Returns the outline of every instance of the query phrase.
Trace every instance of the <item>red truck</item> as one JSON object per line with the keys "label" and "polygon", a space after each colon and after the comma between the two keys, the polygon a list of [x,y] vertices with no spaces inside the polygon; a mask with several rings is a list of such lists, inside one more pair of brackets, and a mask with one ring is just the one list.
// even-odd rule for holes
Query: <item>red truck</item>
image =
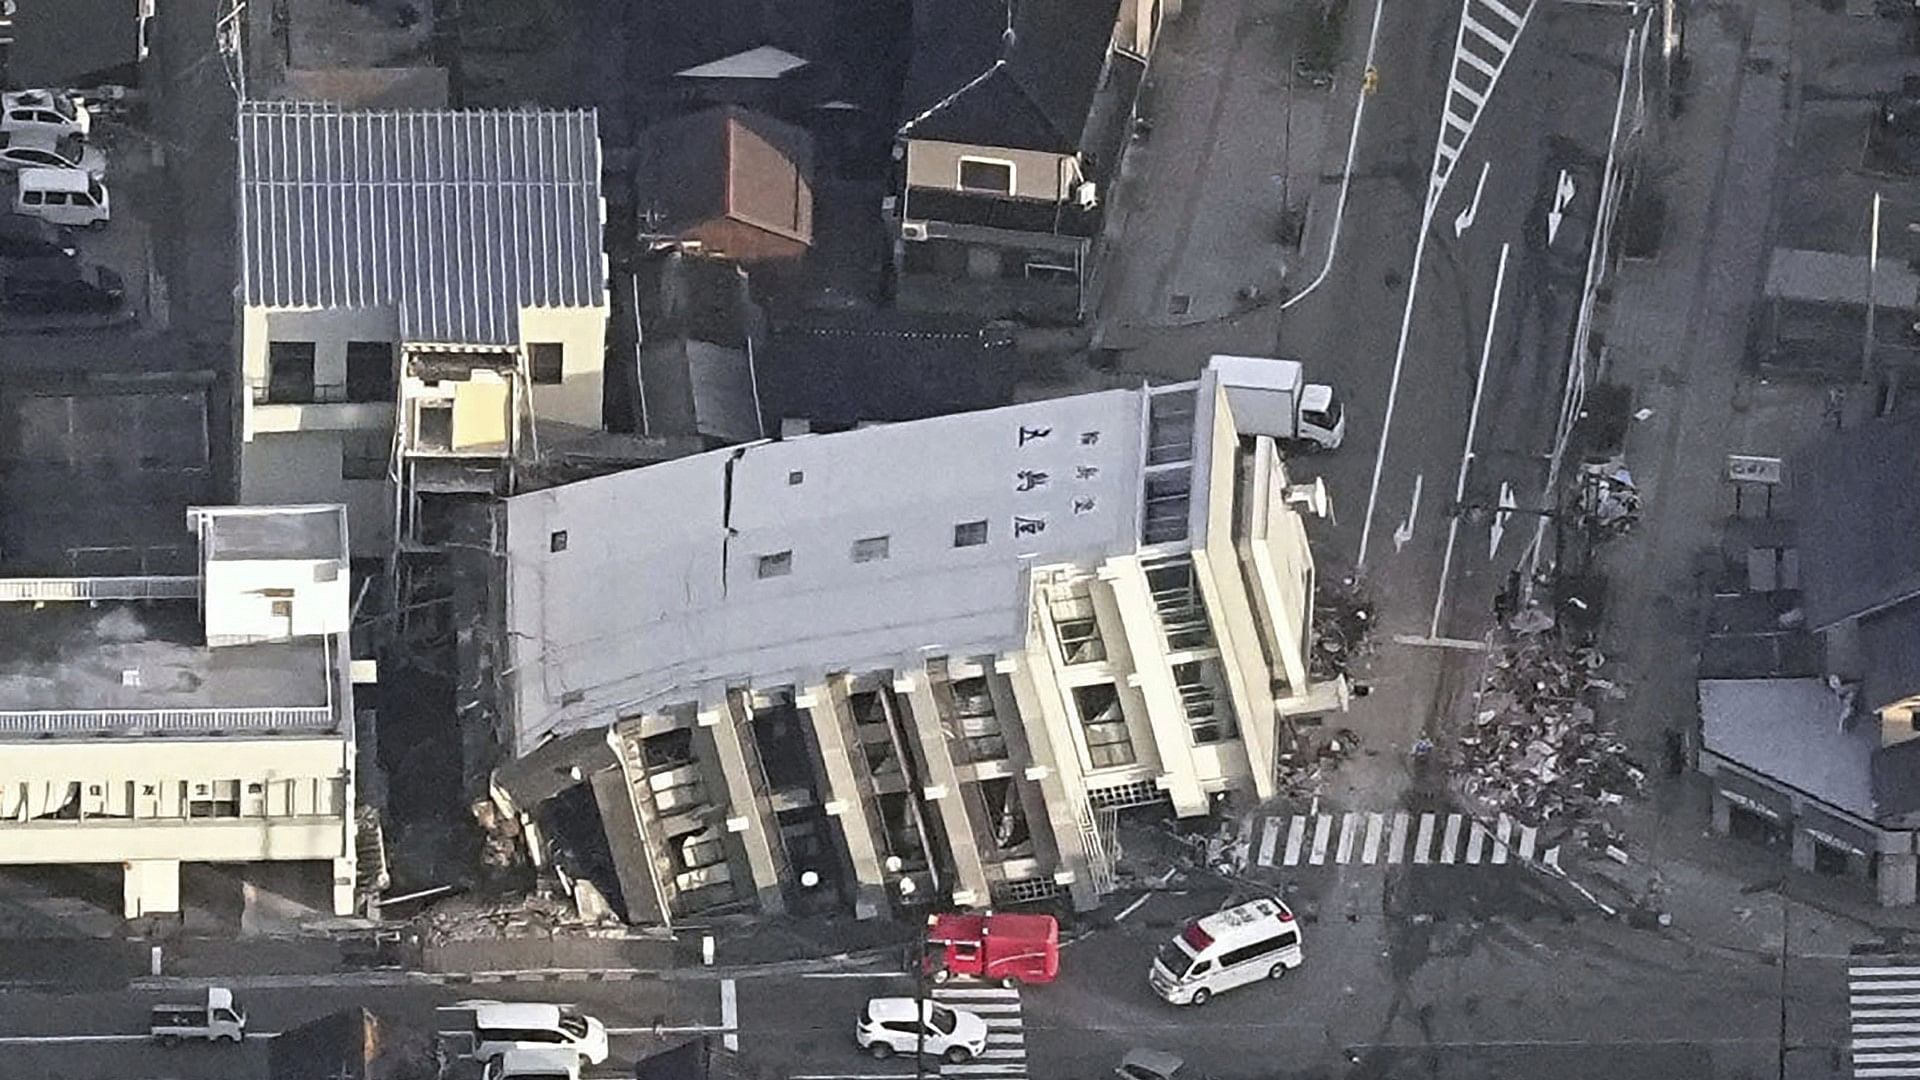
{"label": "red truck", "polygon": [[1058,973],[1058,922],[1050,915],[945,913],[929,916],[925,973],[939,984],[958,976],[996,981],[1007,988],[1026,983],[1049,983]]}

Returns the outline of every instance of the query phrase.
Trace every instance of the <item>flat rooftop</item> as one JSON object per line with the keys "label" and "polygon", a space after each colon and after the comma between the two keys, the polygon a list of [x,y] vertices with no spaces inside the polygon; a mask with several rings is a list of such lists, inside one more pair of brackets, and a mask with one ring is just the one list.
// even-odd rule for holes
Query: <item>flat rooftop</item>
{"label": "flat rooftop", "polygon": [[196,601],[83,604],[0,604],[0,711],[173,710],[311,707],[328,705],[329,676],[324,638],[215,648],[205,647]]}

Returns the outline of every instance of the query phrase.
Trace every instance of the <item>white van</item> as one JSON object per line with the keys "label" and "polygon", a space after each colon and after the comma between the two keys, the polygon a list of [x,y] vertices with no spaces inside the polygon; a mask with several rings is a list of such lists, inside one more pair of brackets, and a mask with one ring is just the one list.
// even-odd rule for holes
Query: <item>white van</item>
{"label": "white van", "polygon": [[454,1006],[438,1008],[436,1029],[442,1049],[454,1056],[489,1062],[511,1050],[568,1049],[587,1064],[603,1064],[609,1055],[608,1034],[600,1020],[582,1014],[572,1007],[540,1003],[506,1003],[495,1001],[464,1001]]}
{"label": "white van", "polygon": [[1277,979],[1303,962],[1300,930],[1291,911],[1278,899],[1262,898],[1207,916],[1191,924],[1161,950],[1151,966],[1149,981],[1155,991],[1169,1003],[1202,1005],[1215,994],[1263,979]]}
{"label": "white van", "polygon": [[79,169],[35,169],[20,171],[13,206],[14,212],[64,226],[89,226],[106,223],[110,218],[110,196],[104,183]]}

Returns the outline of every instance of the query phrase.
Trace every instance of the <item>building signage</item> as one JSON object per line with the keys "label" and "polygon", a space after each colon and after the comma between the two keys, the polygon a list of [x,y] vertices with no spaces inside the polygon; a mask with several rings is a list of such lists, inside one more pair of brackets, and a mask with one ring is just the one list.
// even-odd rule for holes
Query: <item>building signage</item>
{"label": "building signage", "polygon": [[1750,455],[1728,454],[1727,459],[1727,477],[1730,481],[1771,485],[1781,484],[1783,476],[1782,458]]}
{"label": "building signage", "polygon": [[1724,798],[1736,805],[1761,815],[1775,822],[1779,822],[1783,819],[1780,814],[1760,801],[1739,793],[1722,788],[1719,793]]}
{"label": "building signage", "polygon": [[1864,857],[1866,853],[1859,848],[1831,834],[1811,828],[1803,828],[1804,832],[1811,838],[1820,843],[1857,857]]}

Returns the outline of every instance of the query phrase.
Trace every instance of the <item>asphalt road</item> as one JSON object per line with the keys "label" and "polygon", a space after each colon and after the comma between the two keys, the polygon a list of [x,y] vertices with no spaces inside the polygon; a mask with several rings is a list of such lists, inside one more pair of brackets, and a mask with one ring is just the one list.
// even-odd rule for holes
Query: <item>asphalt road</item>
{"label": "asphalt road", "polygon": [[[1174,1009],[1155,998],[1144,981],[1148,959],[1202,898],[1162,894],[1133,912],[1118,926],[1066,947],[1060,982],[1025,989],[993,1015],[1016,1022],[1021,1059],[927,1068],[948,1080],[1020,1080],[1027,1076],[1100,1080],[1127,1049],[1144,1046],[1170,1051],[1221,1080],[1389,1080],[1541,1077],[1652,1080],[1812,1080],[1843,1076],[1848,962],[1829,942],[1798,941],[1788,951],[1726,949],[1608,921],[1414,919],[1386,910],[1320,917],[1303,925],[1307,963],[1278,983],[1257,983],[1197,1008]],[[8,1080],[248,1080],[265,1076],[266,1042],[162,1051],[139,1039],[147,1007],[191,992],[8,993],[0,998],[0,1050]],[[424,1024],[434,1006],[467,997],[573,1002],[615,1031],[611,1076],[652,1045],[654,1023],[686,1029],[721,1026],[726,1012],[720,979],[395,988],[320,986],[242,992],[254,1030],[265,1034],[357,1004],[394,1023]],[[915,1075],[911,1062],[870,1060],[851,1043],[852,1021],[866,997],[914,993],[907,975],[828,977],[785,976],[737,980],[734,1012],[742,1056],[765,1076],[817,1080],[904,1080]]]}

